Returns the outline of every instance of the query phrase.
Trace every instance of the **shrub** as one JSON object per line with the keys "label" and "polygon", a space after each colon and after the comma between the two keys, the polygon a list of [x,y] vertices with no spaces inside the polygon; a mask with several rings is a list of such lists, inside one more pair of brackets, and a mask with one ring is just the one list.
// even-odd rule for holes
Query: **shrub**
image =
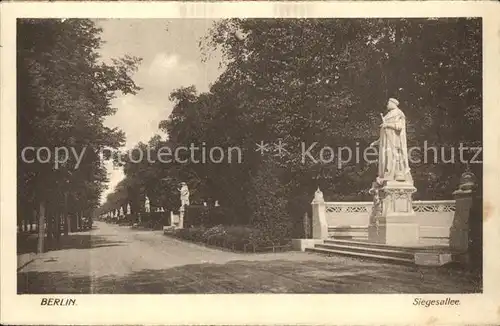
{"label": "shrub", "polygon": [[272,250],[273,246],[278,246],[287,244],[289,242],[273,242],[266,233],[258,229],[248,226],[228,226],[219,225],[209,228],[202,227],[202,226],[176,230],[172,235],[185,240],[219,246],[241,251],[265,251]]}
{"label": "shrub", "polygon": [[208,219],[208,214],[209,209],[207,206],[199,205],[191,205],[185,207],[184,224],[184,225],[189,226],[195,226],[195,227],[204,225]]}
{"label": "shrub", "polygon": [[250,208],[252,212],[251,225],[261,230],[271,239],[280,242],[290,238],[291,232],[293,225],[288,212],[288,193],[280,178],[282,170],[277,163],[271,160],[265,160],[257,172],[253,177],[251,190],[248,198]]}
{"label": "shrub", "polygon": [[230,208],[218,206],[216,207],[212,207],[200,205],[192,205],[186,207],[185,215],[184,220],[184,225],[189,226],[195,226],[193,227],[201,226],[210,227],[218,225],[231,225],[234,219],[234,213]]}
{"label": "shrub", "polygon": [[235,220],[235,214],[233,210],[228,207],[225,207],[220,206],[216,207],[212,207],[208,212],[208,216],[206,221],[206,225],[208,226],[223,225],[232,225]]}

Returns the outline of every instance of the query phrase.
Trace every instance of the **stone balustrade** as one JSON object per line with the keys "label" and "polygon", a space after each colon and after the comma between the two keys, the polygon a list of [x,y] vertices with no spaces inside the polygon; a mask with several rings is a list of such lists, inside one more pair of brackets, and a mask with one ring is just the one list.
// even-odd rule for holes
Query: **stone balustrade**
{"label": "stone balustrade", "polygon": [[[321,219],[313,217],[313,226],[315,224],[321,228],[321,220],[325,221],[322,230],[328,230],[326,235],[325,232],[316,232],[316,237],[326,238],[332,236],[340,238],[361,239],[368,239],[368,229],[373,202],[323,202],[316,200],[311,204],[318,206],[312,211],[318,213],[312,215],[323,215]],[[426,245],[448,245],[449,241],[450,229],[452,225],[456,207],[455,200],[432,200],[430,201],[413,201],[413,209],[417,216],[420,232],[420,243]]]}

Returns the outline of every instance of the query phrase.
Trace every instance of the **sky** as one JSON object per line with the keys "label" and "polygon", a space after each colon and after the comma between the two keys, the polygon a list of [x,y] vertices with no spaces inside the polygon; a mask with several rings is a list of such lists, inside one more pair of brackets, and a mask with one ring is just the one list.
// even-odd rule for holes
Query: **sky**
{"label": "sky", "polygon": [[[202,62],[202,53],[199,47],[199,42],[208,32],[215,20],[203,19],[106,19],[97,21],[97,25],[102,28],[101,38],[105,43],[100,50],[103,61],[121,57],[127,54],[143,58],[138,70],[133,77],[137,85],[143,88],[135,95],[125,95],[119,94],[112,104],[117,108],[117,113],[105,119],[105,126],[112,128],[117,127],[126,133],[126,142],[124,150],[133,148],[139,141],[146,142],[155,134],[166,135],[158,129],[158,125],[161,120],[167,119],[173,108],[173,104],[168,98],[171,91],[180,87],[195,85],[198,91],[207,91],[222,71],[219,67],[221,56],[218,51],[213,52],[211,59],[206,62]],[[113,191],[118,182],[125,177],[121,168],[113,168],[110,162],[107,166],[109,180],[108,189],[103,194],[101,201],[105,200],[107,194]]]}

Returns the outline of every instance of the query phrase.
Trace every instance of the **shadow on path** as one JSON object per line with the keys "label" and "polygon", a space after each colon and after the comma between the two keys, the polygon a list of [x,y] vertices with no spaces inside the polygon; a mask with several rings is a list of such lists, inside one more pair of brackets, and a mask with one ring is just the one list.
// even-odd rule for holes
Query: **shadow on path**
{"label": "shadow on path", "polygon": [[[65,235],[61,235],[59,244],[54,241],[47,241],[46,246],[47,251],[65,250],[72,249],[87,249],[103,247],[117,246],[125,244],[127,243],[123,241],[116,241],[108,240],[107,237],[87,234],[83,234],[75,233],[76,234]],[[36,253],[38,239],[36,235],[22,236],[18,234],[17,241],[17,254]]]}
{"label": "shadow on path", "polygon": [[30,272],[18,274],[18,294],[31,293],[42,294],[57,293],[148,294],[186,293],[348,293],[359,294],[382,293],[482,293],[482,282],[481,278],[466,271],[454,268],[422,268],[414,266],[406,266],[366,263],[362,261],[347,264],[337,265],[328,262],[308,261],[297,262],[284,260],[266,261],[234,261],[223,265],[211,264],[196,264],[160,270],[143,270],[120,277],[113,275],[97,278],[89,276],[76,276],[61,272]]}

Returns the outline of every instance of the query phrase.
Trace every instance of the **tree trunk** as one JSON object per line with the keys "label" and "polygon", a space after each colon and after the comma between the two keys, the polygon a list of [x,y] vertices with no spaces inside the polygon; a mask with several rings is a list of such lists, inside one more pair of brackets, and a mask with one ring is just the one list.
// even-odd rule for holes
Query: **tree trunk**
{"label": "tree trunk", "polygon": [[[30,224],[29,228],[30,232],[33,231],[34,231],[34,224],[38,223],[37,220],[37,214],[36,209],[33,209],[32,212],[33,214],[30,219]],[[37,230],[38,232],[38,229]]]}
{"label": "tree trunk", "polygon": [[[39,232],[40,228],[39,214],[38,213],[35,208],[35,210],[34,211],[36,227],[36,231]],[[44,229],[45,231],[45,226]],[[45,221],[44,222],[45,224]]]}
{"label": "tree trunk", "polygon": [[64,209],[62,219],[63,217],[64,229],[64,234],[66,237],[69,233],[69,229],[70,225],[69,226],[70,220],[69,222],[68,207],[68,196],[67,191],[64,195]]}
{"label": "tree trunk", "polygon": [[45,202],[41,201],[40,204],[39,208],[38,221],[38,238],[37,253],[43,253],[44,251],[45,230],[45,213],[46,215],[45,208]]}
{"label": "tree trunk", "polygon": [[65,235],[69,235],[69,232],[72,232],[71,227],[72,229],[71,216],[67,214],[66,215],[65,231]]}
{"label": "tree trunk", "polygon": [[52,244],[54,236],[53,225],[54,225],[53,220],[53,213],[52,208],[50,204],[47,204],[46,215],[47,242],[46,246],[47,250]]}
{"label": "tree trunk", "polygon": [[58,249],[60,245],[61,235],[61,219],[63,215],[59,212],[58,211],[55,215],[55,223],[54,227],[55,237],[55,243],[57,247]]}

